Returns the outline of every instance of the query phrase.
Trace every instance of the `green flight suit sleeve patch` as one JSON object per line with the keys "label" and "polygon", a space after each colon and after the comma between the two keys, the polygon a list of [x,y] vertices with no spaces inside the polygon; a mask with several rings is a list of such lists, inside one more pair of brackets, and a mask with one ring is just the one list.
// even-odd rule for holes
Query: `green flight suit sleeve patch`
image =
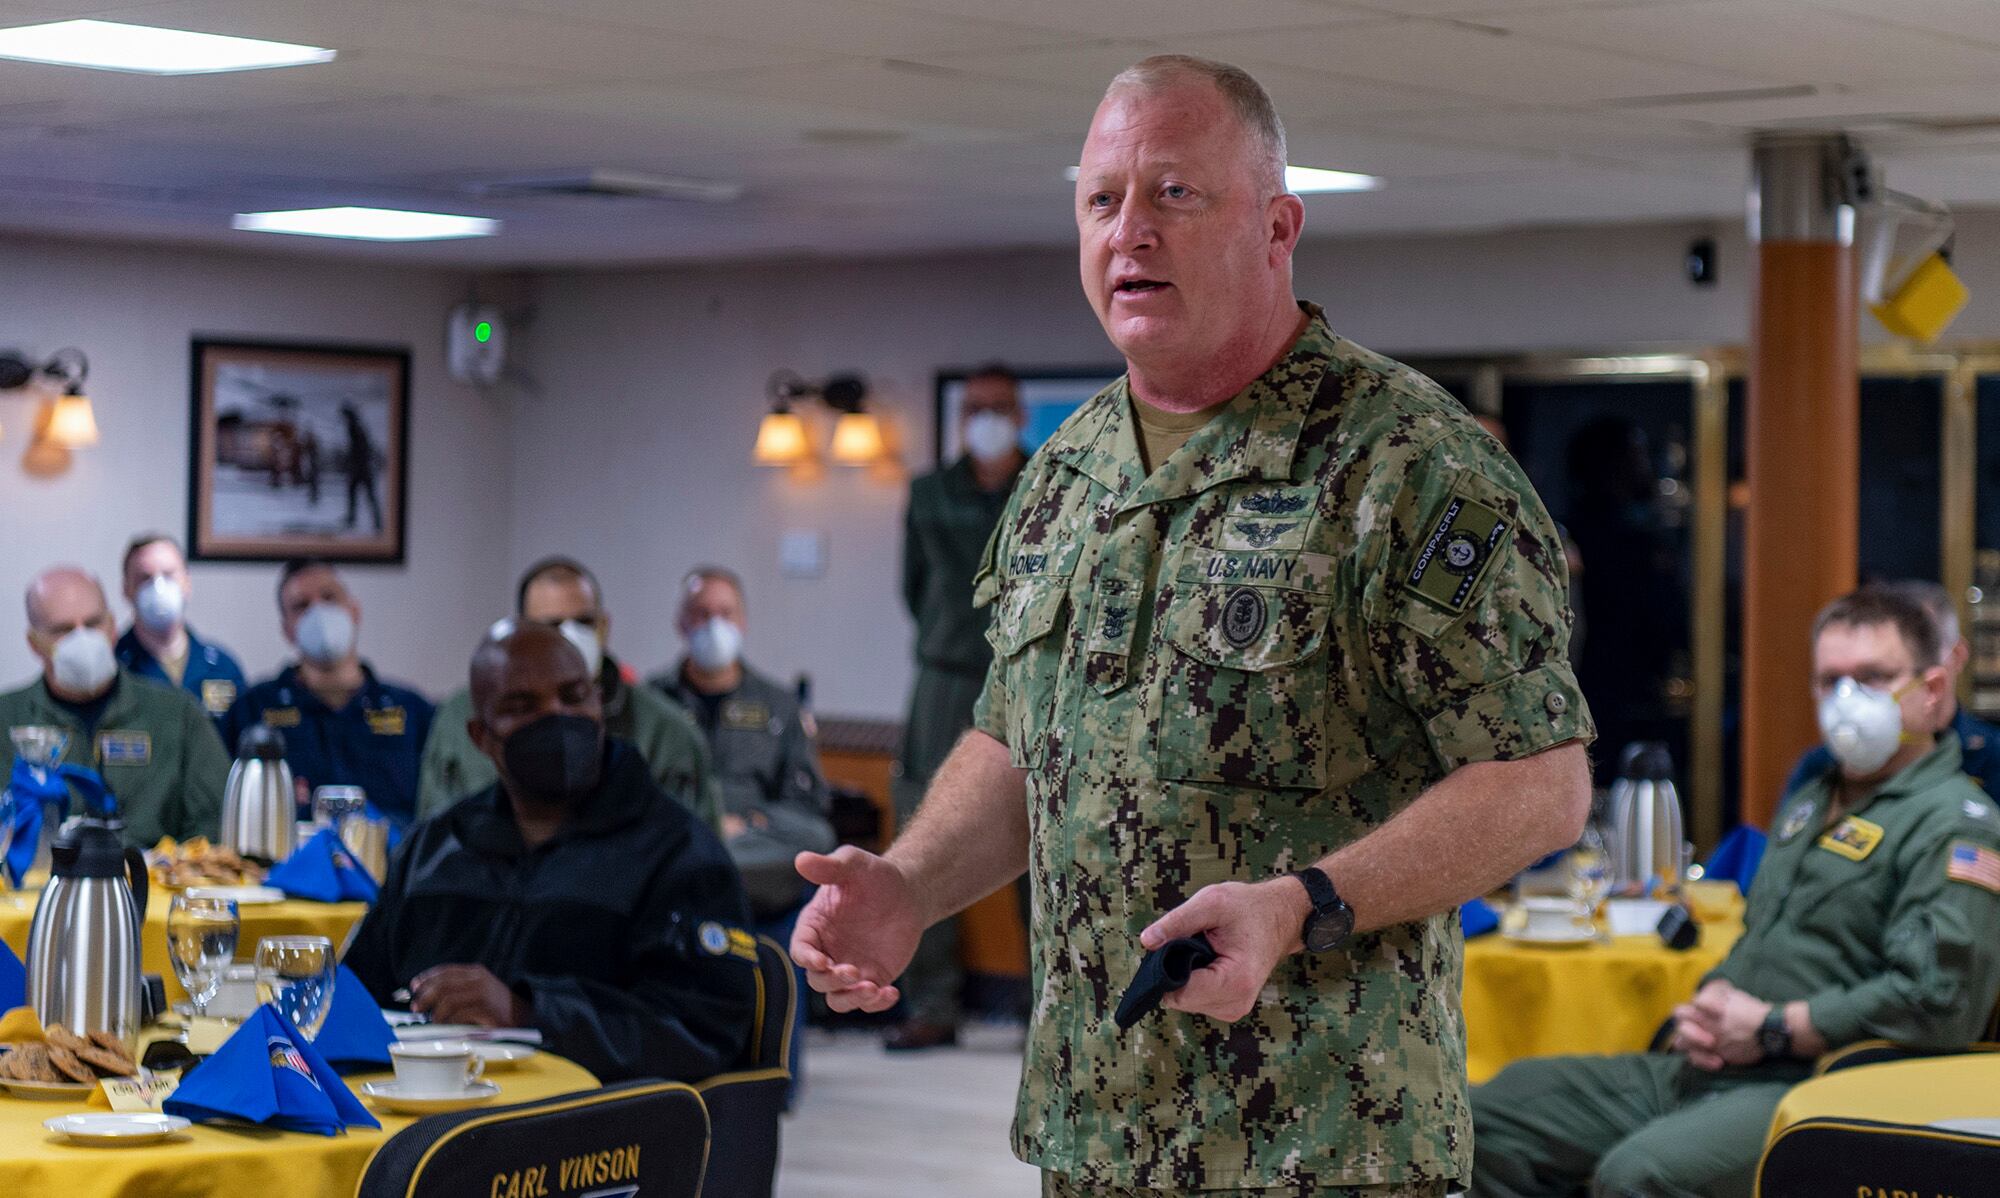
{"label": "green flight suit sleeve patch", "polygon": [[1487,575],[1494,559],[1504,552],[1511,524],[1501,513],[1462,490],[1454,490],[1435,517],[1428,522],[1416,558],[1403,581],[1406,589],[1437,607],[1454,614],[1462,613]]}

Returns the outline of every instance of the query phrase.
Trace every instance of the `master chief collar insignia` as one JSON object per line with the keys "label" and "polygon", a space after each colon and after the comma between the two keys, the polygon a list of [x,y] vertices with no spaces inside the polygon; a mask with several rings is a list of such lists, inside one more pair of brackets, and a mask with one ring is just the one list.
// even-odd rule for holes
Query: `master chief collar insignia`
{"label": "master chief collar insignia", "polygon": [[1801,799],[1791,804],[1783,814],[1776,838],[1780,844],[1788,842],[1805,829],[1812,816],[1814,808],[1809,800]]}

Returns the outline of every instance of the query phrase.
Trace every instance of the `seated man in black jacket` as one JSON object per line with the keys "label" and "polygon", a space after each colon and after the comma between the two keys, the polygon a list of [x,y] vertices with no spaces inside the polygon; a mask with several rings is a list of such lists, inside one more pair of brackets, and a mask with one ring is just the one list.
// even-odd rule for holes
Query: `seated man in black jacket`
{"label": "seated man in black jacket", "polygon": [[436,1021],[539,1028],[548,1049],[580,1063],[606,1082],[643,1076],[695,1081],[732,1067],[748,1040],[755,1001],[755,950],[742,883],[724,847],[682,804],[660,791],[636,749],[604,736],[599,692],[581,654],[554,628],[531,623],[480,646],[471,665],[472,740],[498,767],[500,782],[411,829],[397,853],[378,901],[360,926],[345,962],[380,1003],[407,986],[411,1007]]}

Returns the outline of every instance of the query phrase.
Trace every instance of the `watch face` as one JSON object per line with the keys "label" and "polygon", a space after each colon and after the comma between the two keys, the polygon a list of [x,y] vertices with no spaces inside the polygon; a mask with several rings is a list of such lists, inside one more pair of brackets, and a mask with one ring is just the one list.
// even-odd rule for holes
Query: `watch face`
{"label": "watch face", "polygon": [[1352,930],[1353,921],[1352,912],[1343,906],[1339,911],[1310,916],[1306,922],[1303,938],[1306,949],[1312,952],[1325,952],[1337,947],[1345,941]]}

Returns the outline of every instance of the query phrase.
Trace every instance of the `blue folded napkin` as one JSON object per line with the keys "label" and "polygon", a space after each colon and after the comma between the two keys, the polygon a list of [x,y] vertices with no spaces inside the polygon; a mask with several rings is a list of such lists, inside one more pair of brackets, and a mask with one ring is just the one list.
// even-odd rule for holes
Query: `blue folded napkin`
{"label": "blue folded napkin", "polygon": [[1489,933],[1497,929],[1500,923],[1500,915],[1493,907],[1482,899],[1475,898],[1463,904],[1460,910],[1462,934],[1467,939]]}
{"label": "blue folded napkin", "polygon": [[355,860],[335,830],[325,827],[282,863],[271,869],[265,883],[281,890],[293,898],[324,902],[349,901],[373,902],[380,892],[377,883]]}
{"label": "blue folded napkin", "polygon": [[85,813],[106,817],[116,813],[116,802],[100,775],[89,767],[67,764],[52,767],[34,766],[16,756],[5,789],[4,815],[15,829],[3,863],[11,884],[18,889],[38,850],[44,821],[49,817],[46,808],[55,807],[54,818],[59,821],[68,812],[72,786],[84,802]]}
{"label": "blue folded napkin", "polygon": [[6,1011],[25,1005],[25,970],[23,964],[8,945],[0,941],[0,1011]]}
{"label": "blue folded napkin", "polygon": [[352,1126],[381,1127],[306,1037],[270,1005],[261,1006],[213,1055],[196,1067],[163,1106],[165,1113],[201,1122],[230,1118],[282,1129],[333,1136]]}
{"label": "blue folded napkin", "polygon": [[388,1048],[397,1040],[374,998],[354,974],[343,965],[338,969],[330,1008],[314,1046],[327,1061],[342,1073],[370,1071],[393,1065]]}

